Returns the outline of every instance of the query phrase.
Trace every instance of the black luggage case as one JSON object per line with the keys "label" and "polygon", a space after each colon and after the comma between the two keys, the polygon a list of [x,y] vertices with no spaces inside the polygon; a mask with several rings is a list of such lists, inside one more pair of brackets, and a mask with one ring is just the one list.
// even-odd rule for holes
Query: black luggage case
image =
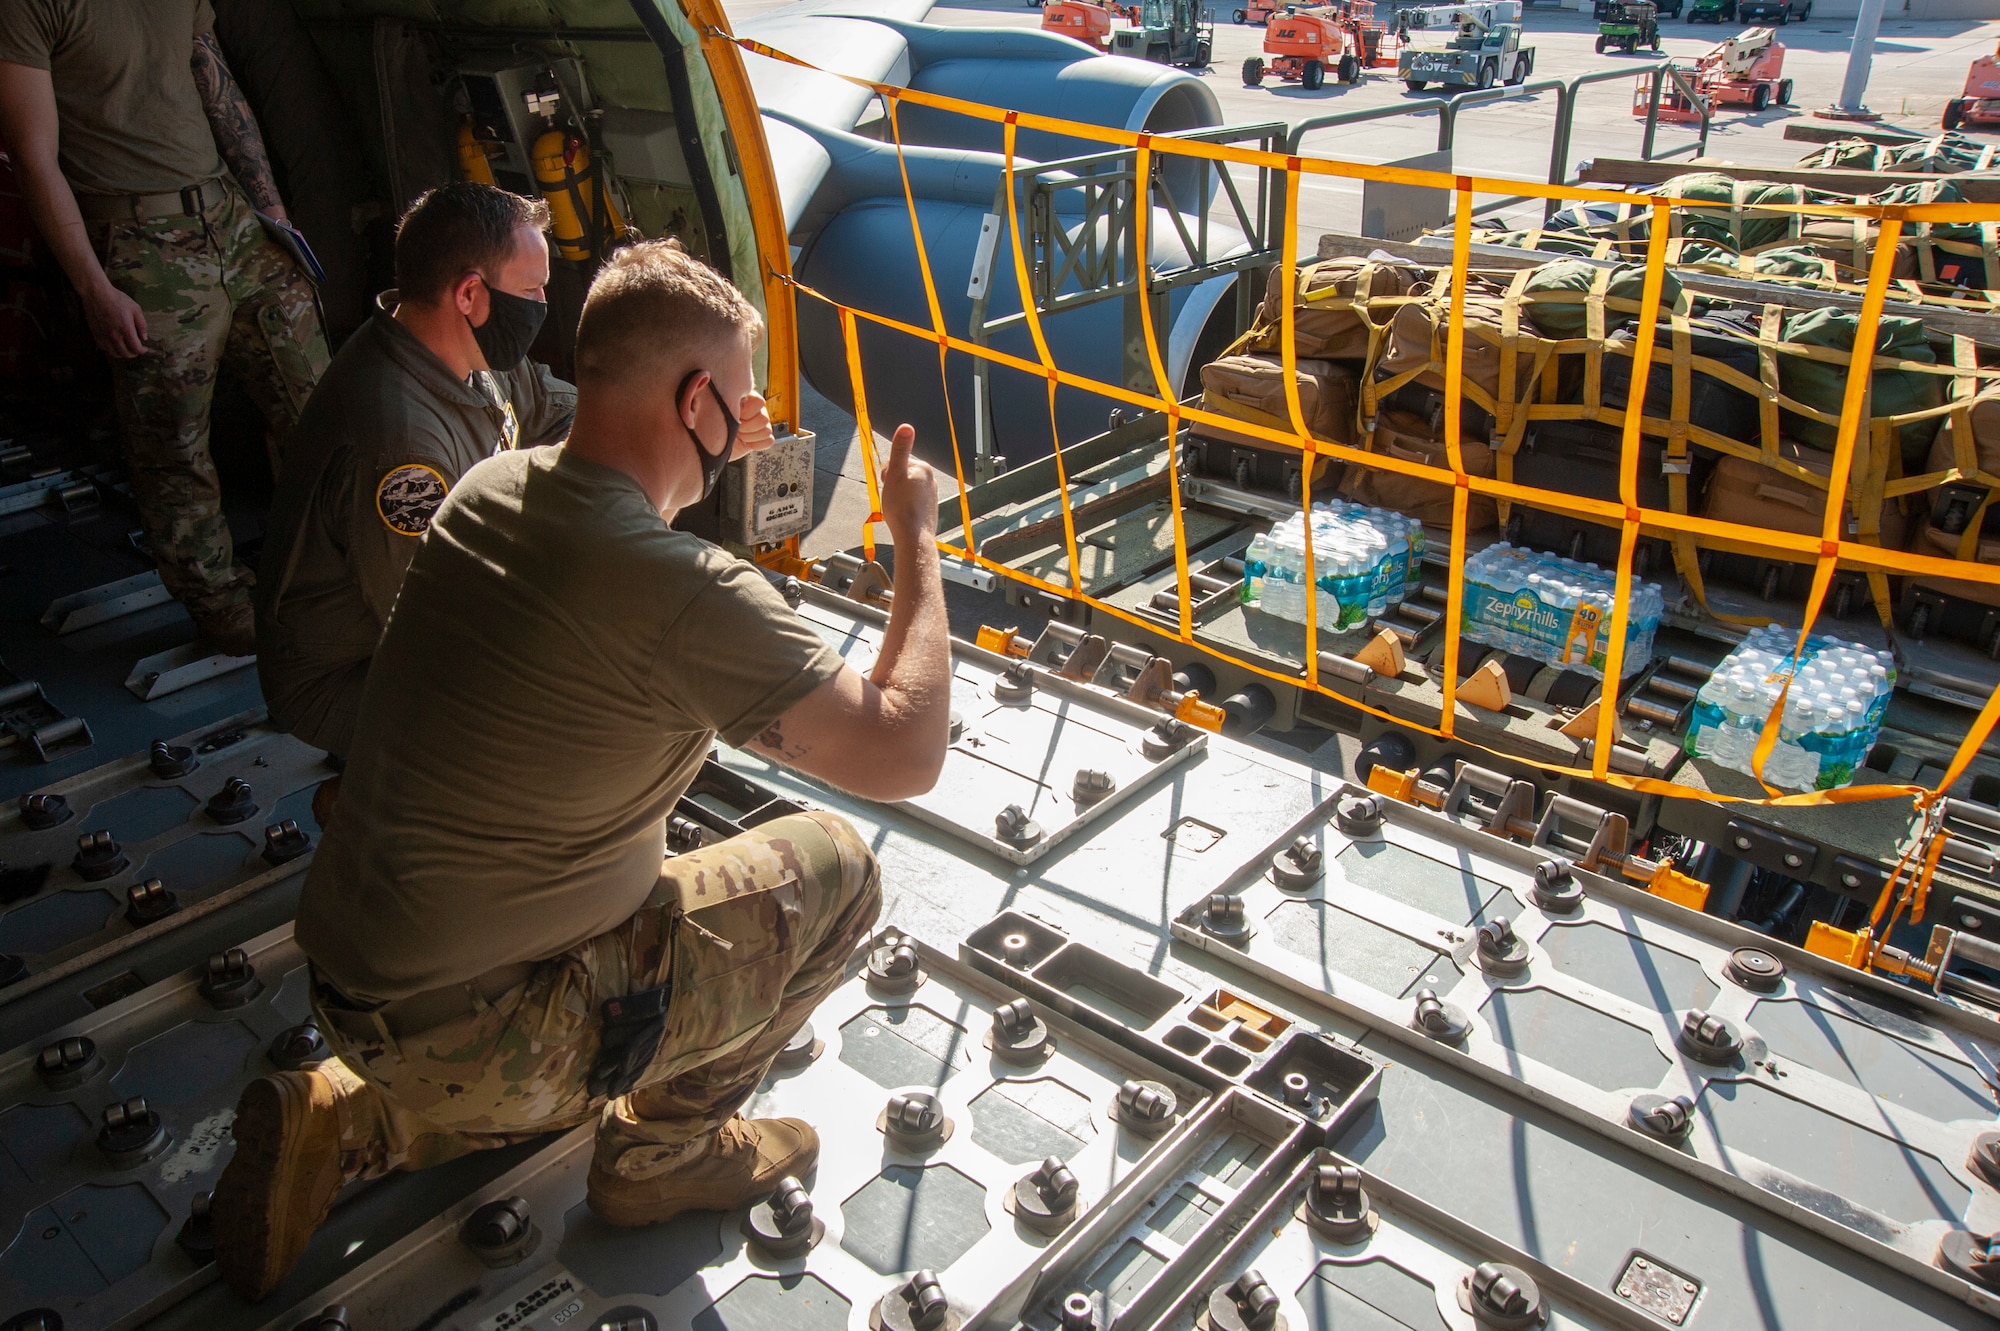
{"label": "black luggage case", "polygon": [[[1516,484],[1614,502],[1618,502],[1622,431],[1617,427],[1586,421],[1538,421],[1530,424],[1513,459],[1512,478]],[[1504,528],[1508,542],[1615,569],[1620,546],[1620,528],[1515,501]],[[1665,510],[1670,507],[1668,481],[1661,468],[1665,445],[1661,439],[1641,436],[1636,495],[1643,507]],[[1635,548],[1633,570],[1641,579],[1658,580],[1672,568],[1671,544],[1666,539],[1642,536]],[[1690,477],[1690,494],[1699,493],[1697,477]]]}
{"label": "black luggage case", "polygon": [[[1747,391],[1706,374],[1697,361],[1690,376],[1688,411],[1689,423],[1717,435],[1755,446],[1761,428],[1758,398]],[[1761,325],[1760,316],[1753,311],[1727,311],[1691,320],[1690,341],[1693,355],[1723,364],[1754,382],[1759,379],[1759,357],[1755,339]],[[1604,406],[1622,411],[1628,403],[1633,356],[1606,354],[1602,360],[1601,399]],[[1672,367],[1655,359],[1648,376],[1644,415],[1660,420],[1670,419],[1672,406]],[[1636,335],[1629,326],[1615,333],[1610,341],[1630,349]],[[1670,329],[1663,324],[1657,333],[1656,352],[1670,350]]]}

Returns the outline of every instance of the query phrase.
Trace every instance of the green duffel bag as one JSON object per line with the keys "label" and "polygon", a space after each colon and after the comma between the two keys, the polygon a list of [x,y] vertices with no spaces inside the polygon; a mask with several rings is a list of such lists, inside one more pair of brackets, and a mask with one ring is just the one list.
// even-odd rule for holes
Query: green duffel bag
{"label": "green duffel bag", "polygon": [[1870,171],[1884,169],[1882,163],[1888,150],[1884,146],[1860,139],[1843,139],[1827,144],[1800,159],[1797,164],[1800,168]]}
{"label": "green duffel bag", "polygon": [[1739,252],[1781,243],[1799,234],[1800,214],[1761,214],[1755,209],[1776,205],[1799,205],[1806,202],[1805,191],[1797,185],[1737,179],[1722,174],[1696,172],[1674,177],[1660,186],[1659,193],[1677,199],[1732,205],[1727,211],[1707,208],[1681,210],[1678,214],[1679,234],[1727,246]]}
{"label": "green duffel bag", "polygon": [[1955,133],[1947,132],[1919,142],[1885,147],[1879,170],[1951,174],[1972,170],[1988,170],[1994,165],[1996,154],[1993,145]]}
{"label": "green duffel bag", "polygon": [[[1965,202],[1963,192],[1954,184],[1945,179],[1897,186],[1863,198],[1859,202],[1877,205],[1917,205],[1931,203],[1948,204]],[[1905,225],[1905,235],[1978,244],[1981,237],[1980,223],[1914,222]]]}
{"label": "green duffel bag", "polygon": [[[1787,398],[1838,418],[1842,410],[1849,364],[1778,353],[1780,391]],[[1945,401],[1945,380],[1941,376],[1920,371],[1884,368],[1873,371],[1870,412],[1878,419],[1938,407]],[[1821,309],[1792,315],[1782,323],[1782,341],[1852,353],[1858,322],[1856,315],[1845,310]],[[1875,355],[1933,365],[1937,358],[1926,340],[1921,320],[1883,315],[1878,324]],[[1936,416],[1902,424],[1897,431],[1906,475],[1920,473],[1943,418]],[[1831,451],[1837,443],[1837,426],[1788,411],[1781,413],[1781,427],[1786,434],[1808,447]]]}
{"label": "green duffel bag", "polygon": [[[1544,263],[1534,270],[1523,290],[1531,298],[1527,310],[1535,328],[1545,337],[1565,340],[1587,336],[1587,296],[1602,266],[1571,258]],[[1613,269],[1606,290],[1607,301],[1604,333],[1607,337],[1634,321],[1643,294],[1645,271],[1643,264],[1623,264]],[[1684,298],[1681,284],[1670,269],[1662,273],[1661,308],[1670,312],[1680,306]],[[1575,293],[1574,299],[1560,299],[1561,293]],[[1619,302],[1630,302],[1622,309]]]}
{"label": "green duffel bag", "polygon": [[1837,266],[1830,260],[1806,247],[1783,247],[1758,254],[1752,259],[1757,274],[1828,281],[1838,281]]}

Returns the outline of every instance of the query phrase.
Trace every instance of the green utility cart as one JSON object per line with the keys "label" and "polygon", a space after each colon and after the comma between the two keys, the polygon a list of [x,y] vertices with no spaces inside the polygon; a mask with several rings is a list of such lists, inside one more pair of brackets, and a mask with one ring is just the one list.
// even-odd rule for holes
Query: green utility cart
{"label": "green utility cart", "polygon": [[1652,51],[1659,52],[1661,45],[1657,6],[1650,0],[1609,0],[1603,7],[1605,16],[1600,23],[1595,49],[1599,53],[1620,49],[1633,54],[1642,46],[1649,46]]}

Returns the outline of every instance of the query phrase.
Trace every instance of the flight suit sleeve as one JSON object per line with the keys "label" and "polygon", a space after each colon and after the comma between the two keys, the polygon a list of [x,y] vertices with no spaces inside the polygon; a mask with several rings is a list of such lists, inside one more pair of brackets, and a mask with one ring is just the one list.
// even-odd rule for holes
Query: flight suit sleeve
{"label": "flight suit sleeve", "polygon": [[68,27],[49,0],[8,0],[0,5],[0,61],[45,70],[50,69],[53,50],[68,34]]}
{"label": "flight suit sleeve", "polygon": [[740,746],[841,670],[845,662],[785,601],[759,570],[744,560],[734,559],[697,595],[668,630],[655,657],[652,682],[655,704],[669,730],[710,729],[732,746]]}
{"label": "flight suit sleeve", "polygon": [[412,560],[437,511],[457,478],[442,443],[419,433],[403,438],[397,451],[356,465],[349,523],[348,566],[369,609],[379,624],[385,624]]}
{"label": "flight suit sleeve", "polygon": [[519,435],[514,447],[525,448],[557,443],[567,436],[575,413],[576,389],[538,362],[527,360],[513,372],[511,388],[519,424]]}

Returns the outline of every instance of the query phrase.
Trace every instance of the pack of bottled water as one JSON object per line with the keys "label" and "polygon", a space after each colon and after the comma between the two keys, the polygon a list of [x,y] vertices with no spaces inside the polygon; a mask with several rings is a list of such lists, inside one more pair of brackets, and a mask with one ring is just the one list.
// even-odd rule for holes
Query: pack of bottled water
{"label": "pack of bottled water", "polygon": [[[1602,679],[1612,630],[1616,575],[1597,565],[1502,543],[1477,552],[1466,564],[1460,631],[1467,639]],[[1655,635],[1665,607],[1660,584],[1631,579],[1623,674],[1630,675],[1649,663]]]}
{"label": "pack of bottled water", "polygon": [[[1422,582],[1421,567],[1426,541],[1422,523],[1394,511],[1337,501],[1313,504],[1311,527],[1319,629],[1331,632],[1353,629],[1402,600]],[[1267,533],[1254,537],[1246,553],[1242,602],[1264,612],[1301,624],[1305,623],[1305,519],[1302,512],[1281,520]]]}
{"label": "pack of bottled water", "polygon": [[1794,656],[1798,633],[1780,625],[1754,630],[1722,662],[1698,694],[1684,743],[1687,752],[1752,775],[1754,749],[1786,679],[1791,680],[1776,742],[1762,773],[1770,785],[1789,790],[1831,789],[1849,784],[1877,740],[1896,677],[1892,655],[1831,637],[1809,636],[1804,651]]}

